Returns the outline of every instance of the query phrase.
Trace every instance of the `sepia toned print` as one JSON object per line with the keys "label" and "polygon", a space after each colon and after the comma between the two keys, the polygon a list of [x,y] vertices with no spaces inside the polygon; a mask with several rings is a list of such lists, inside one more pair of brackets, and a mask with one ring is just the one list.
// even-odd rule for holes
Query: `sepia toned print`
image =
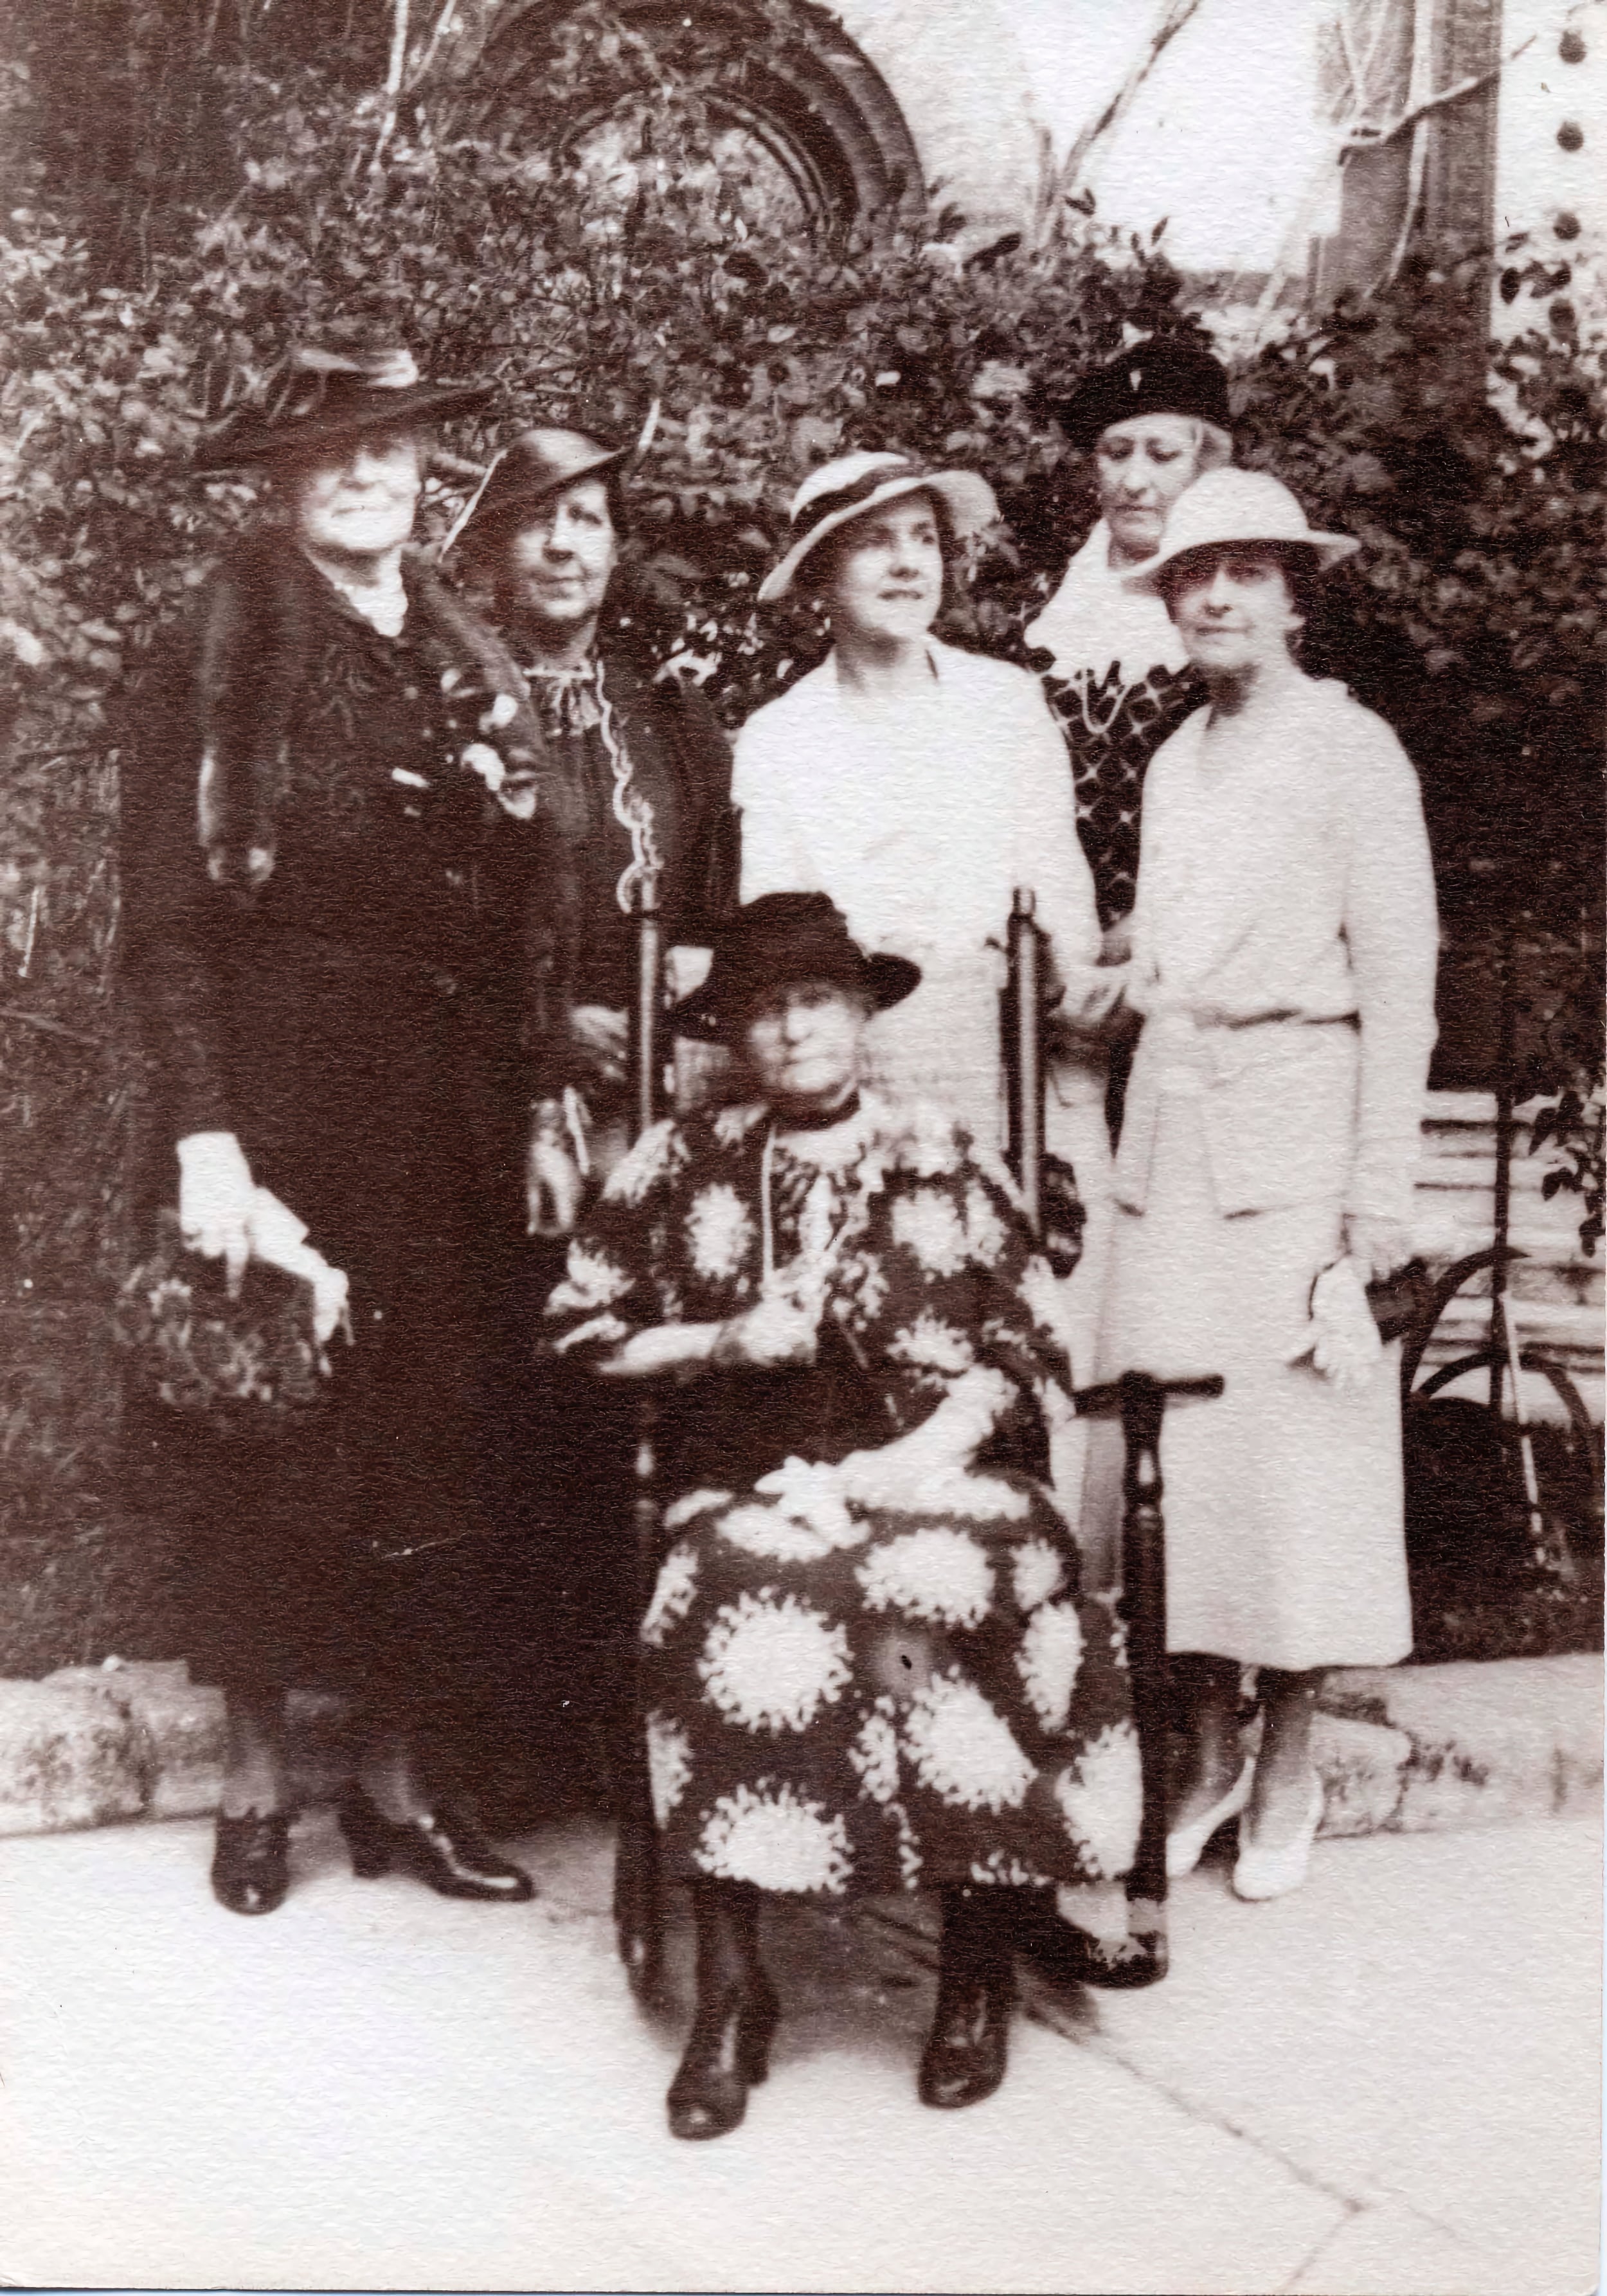
{"label": "sepia toned print", "polygon": [[1603,1533],[1603,0],[353,0],[332,12],[245,0],[12,0],[1,37],[0,930],[0,2275],[25,2286],[1523,2292],[1592,2287],[1598,2252]]}

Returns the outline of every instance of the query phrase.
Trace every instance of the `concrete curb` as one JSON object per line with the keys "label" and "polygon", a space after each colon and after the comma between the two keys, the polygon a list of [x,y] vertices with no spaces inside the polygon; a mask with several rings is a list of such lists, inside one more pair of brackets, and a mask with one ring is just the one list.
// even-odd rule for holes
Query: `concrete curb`
{"label": "concrete curb", "polygon": [[[1335,1670],[1325,1685],[1314,1741],[1326,1794],[1324,1835],[1430,1832],[1588,1812],[1599,1805],[1603,1781],[1603,1658],[1585,1654],[1382,1670]],[[67,1830],[138,1818],[206,1816],[216,1810],[225,1750],[222,1694],[192,1685],[184,1662],[107,1664],[62,1669],[39,1681],[0,1681],[0,1836]],[[326,1793],[340,1768],[340,1710],[333,1701],[296,1698],[291,1711],[294,1764],[310,1799]]]}

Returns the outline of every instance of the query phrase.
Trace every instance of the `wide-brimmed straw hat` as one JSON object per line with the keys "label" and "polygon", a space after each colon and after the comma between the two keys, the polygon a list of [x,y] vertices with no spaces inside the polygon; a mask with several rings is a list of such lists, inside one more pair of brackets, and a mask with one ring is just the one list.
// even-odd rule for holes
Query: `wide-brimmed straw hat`
{"label": "wide-brimmed straw hat", "polygon": [[1227,468],[1204,474],[1179,498],[1169,513],[1158,553],[1124,578],[1124,586],[1132,591],[1157,593],[1165,570],[1183,557],[1202,548],[1235,545],[1274,544],[1308,551],[1316,570],[1324,572],[1356,553],[1361,545],[1353,537],[1312,529],[1300,504],[1291,489],[1268,472]]}
{"label": "wide-brimmed straw hat", "polygon": [[302,345],[289,350],[260,401],[236,408],[202,436],[193,463],[201,471],[225,470],[317,450],[369,430],[398,428],[462,414],[486,404],[496,394],[493,383],[431,381],[421,375],[412,354],[401,346],[361,352],[340,352]]}
{"label": "wide-brimmed straw hat", "polygon": [[866,954],[850,936],[845,918],[827,894],[816,891],[769,893],[743,906],[716,935],[712,968],[704,984],[677,1004],[671,1018],[676,1033],[727,1042],[739,1034],[755,996],[766,990],[800,981],[826,980],[860,990],[878,1012],[901,1002],[919,985],[922,972],[914,963],[890,954]]}
{"label": "wide-brimmed straw hat", "polygon": [[1231,430],[1227,372],[1204,347],[1185,340],[1162,339],[1145,340],[1082,379],[1067,397],[1051,401],[1051,410],[1073,447],[1083,452],[1091,451],[1104,430],[1119,422],[1148,415],[1174,414],[1201,420],[1225,432]]}
{"label": "wide-brimmed straw hat", "polygon": [[926,490],[943,499],[957,538],[964,539],[982,531],[999,518],[998,505],[991,486],[976,472],[956,469],[933,469],[908,455],[892,451],[863,451],[839,457],[818,467],[799,485],[791,506],[788,550],[759,586],[758,602],[767,605],[788,594],[801,562],[828,536],[854,519],[904,496]]}

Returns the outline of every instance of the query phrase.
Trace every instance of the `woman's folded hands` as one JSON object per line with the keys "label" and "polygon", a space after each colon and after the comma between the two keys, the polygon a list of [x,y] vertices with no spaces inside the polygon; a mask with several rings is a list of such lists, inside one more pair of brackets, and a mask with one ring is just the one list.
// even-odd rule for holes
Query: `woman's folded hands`
{"label": "woman's folded hands", "polygon": [[908,1432],[874,1448],[849,1453],[836,1470],[845,1497],[862,1507],[919,1512],[987,1513],[991,1493],[1000,1512],[1013,1512],[1021,1504],[1009,1486],[972,1472],[972,1460],[1013,1394],[1003,1374],[978,1366],[958,1377],[930,1415]]}
{"label": "woman's folded hands", "polygon": [[818,1341],[817,1314],[792,1295],[778,1292],[763,1297],[755,1307],[719,1325],[709,1359],[716,1367],[763,1369],[810,1365],[815,1361]]}

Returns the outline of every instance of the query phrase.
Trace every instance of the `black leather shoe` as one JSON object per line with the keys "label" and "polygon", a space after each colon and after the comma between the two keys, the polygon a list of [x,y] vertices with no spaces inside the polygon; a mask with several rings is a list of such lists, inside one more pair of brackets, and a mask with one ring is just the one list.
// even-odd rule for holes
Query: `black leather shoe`
{"label": "black leather shoe", "polygon": [[264,1915],[281,1906],[289,1890],[289,1818],[284,1813],[233,1817],[220,1815],[217,1822],[215,1849],[210,1873],[211,1889],[219,1904],[241,1915]]}
{"label": "black leather shoe", "polygon": [[708,2001],[700,2001],[685,2051],[668,2095],[668,2124],[674,2136],[694,2141],[717,2137],[735,2128],[743,2120],[749,2089],[767,2078],[769,2048],[779,2020],[779,2005],[769,1985],[735,1987]]}
{"label": "black leather shoe", "polygon": [[1134,1931],[1116,1938],[1096,1938],[1060,1917],[1051,1902],[1024,1911],[1015,1939],[1016,1951],[1038,1977],[1070,1992],[1083,1987],[1119,1990],[1141,1988],[1162,1980],[1168,1971],[1165,1933]]}
{"label": "black leather shoe", "polygon": [[451,1824],[437,1811],[406,1823],[388,1819],[362,1788],[354,1784],[343,1794],[337,1816],[351,1855],[354,1874],[359,1878],[377,1878],[394,1869],[410,1872],[440,1894],[463,1898],[514,1903],[530,1900],[536,1890],[526,1871],[496,1853],[474,1827],[461,1818]]}
{"label": "black leather shoe", "polygon": [[935,2019],[920,2062],[918,2091],[922,2103],[937,2109],[958,2109],[981,2101],[999,2088],[1006,2069],[1008,2027],[1014,1987],[1008,1977],[979,1974],[941,1980]]}

